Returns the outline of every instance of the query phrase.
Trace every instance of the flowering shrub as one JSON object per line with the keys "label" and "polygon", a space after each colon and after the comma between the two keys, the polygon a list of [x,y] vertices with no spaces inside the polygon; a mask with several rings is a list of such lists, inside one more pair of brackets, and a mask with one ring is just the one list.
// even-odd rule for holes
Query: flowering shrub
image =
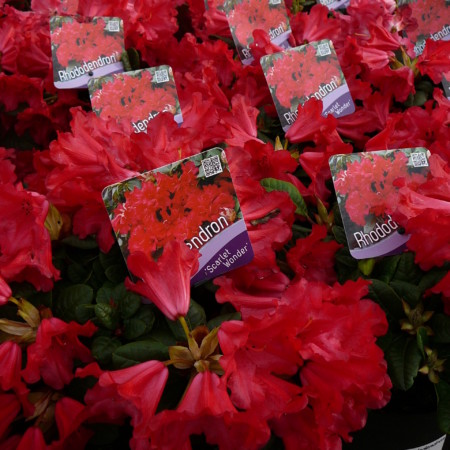
{"label": "flowering shrub", "polygon": [[[130,448],[237,448],[338,449],[366,424],[368,410],[383,408],[398,390],[408,391],[422,381],[431,392],[441,432],[450,433],[450,275],[450,201],[449,102],[439,85],[443,74],[449,75],[448,42],[429,39],[421,56],[414,54],[412,4],[397,8],[394,0],[350,0],[347,10],[332,11],[303,0],[286,1],[294,46],[330,38],[356,107],[355,112],[344,117],[322,116],[322,102],[314,98],[304,104],[286,135],[282,130],[257,56],[280,51],[264,30],[253,31],[250,47],[256,62],[243,66],[232,43],[223,7],[219,2],[198,0],[86,1],[32,0],[30,4],[12,0],[1,2],[0,29],[0,310],[0,447],[5,449]],[[183,122],[179,127],[171,114],[162,112],[148,123],[147,133],[133,133],[130,122],[95,115],[84,90],[58,90],[53,86],[49,19],[55,14],[123,18],[127,55],[123,60],[129,71],[170,64],[178,90]],[[127,265],[135,277],[131,281],[101,196],[104,188],[183,159],[215,146],[226,147],[230,172],[254,252],[253,262],[191,289],[189,280],[198,268],[197,253],[167,234],[199,225],[236,209],[227,172],[216,185],[203,180],[196,185],[186,181],[197,174],[197,166],[188,163],[169,174],[161,173],[112,198],[115,224],[133,249]],[[431,151],[427,176],[401,170],[402,157],[359,159],[349,165],[348,177],[338,182],[338,195],[345,196],[351,218],[360,223],[367,214],[386,212],[409,234],[408,250],[398,255],[358,260],[351,258],[331,181],[330,156],[420,146]],[[77,40],[73,23],[70,32],[59,34],[59,59],[84,61],[92,47],[105,45],[114,52],[103,29],[90,35],[90,44],[79,54],[65,49],[65,43]],[[137,79],[112,96],[136,95],[146,84]],[[365,188],[353,207],[353,184]],[[290,85],[288,65],[285,78],[277,81],[277,90]],[[376,197],[372,182],[387,195]]]}

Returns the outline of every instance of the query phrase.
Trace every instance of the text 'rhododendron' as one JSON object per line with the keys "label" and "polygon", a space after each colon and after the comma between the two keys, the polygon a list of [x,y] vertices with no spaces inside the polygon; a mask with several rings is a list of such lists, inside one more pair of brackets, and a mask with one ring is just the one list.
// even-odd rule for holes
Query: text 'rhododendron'
{"label": "text 'rhododendron'", "polygon": [[[0,365],[0,448],[5,450],[126,449],[224,449],[361,450],[358,438],[369,430],[375,409],[382,416],[390,409],[431,411],[440,436],[450,433],[450,134],[448,1],[349,0],[346,8],[332,9],[312,1],[224,0],[103,0],[0,0]],[[353,258],[344,226],[349,220],[370,238],[377,216],[391,216],[404,245],[377,257]],[[239,226],[255,256],[238,266],[236,258],[247,250],[244,244],[233,249],[225,238]],[[57,88],[58,76],[90,79],[88,89]],[[335,104],[344,87],[355,111],[341,117]],[[113,75],[103,65],[80,75],[80,66],[103,59],[118,62]],[[215,240],[204,231],[220,218],[227,223]],[[218,157],[218,165],[204,163],[205,150]],[[408,435],[424,427],[408,422]],[[390,236],[371,235],[384,246]],[[400,448],[415,448],[429,442],[408,443]],[[289,115],[289,131],[279,120]],[[197,283],[197,273],[211,277]]]}

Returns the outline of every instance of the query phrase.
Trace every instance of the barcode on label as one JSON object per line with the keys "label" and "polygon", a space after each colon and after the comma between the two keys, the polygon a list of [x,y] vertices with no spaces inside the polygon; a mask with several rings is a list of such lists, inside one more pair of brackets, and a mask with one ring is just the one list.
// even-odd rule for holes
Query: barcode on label
{"label": "barcode on label", "polygon": [[319,56],[324,56],[329,55],[331,54],[331,50],[328,43],[323,43],[318,45],[318,50],[317,52]]}
{"label": "barcode on label", "polygon": [[216,155],[209,158],[202,160],[202,164],[203,170],[205,174],[205,177],[209,177],[217,174],[222,172],[223,171],[221,163],[218,155]]}
{"label": "barcode on label", "polygon": [[167,70],[165,69],[161,69],[163,70],[159,70],[155,71],[154,76],[155,82],[158,83],[168,82],[169,80],[169,75]]}
{"label": "barcode on label", "polygon": [[411,157],[412,163],[414,167],[427,167],[428,165],[427,157],[426,157],[425,153],[417,152],[415,153],[411,153]]}
{"label": "barcode on label", "polygon": [[113,32],[119,32],[120,30],[120,21],[118,20],[112,20],[108,22],[107,27],[108,31]]}

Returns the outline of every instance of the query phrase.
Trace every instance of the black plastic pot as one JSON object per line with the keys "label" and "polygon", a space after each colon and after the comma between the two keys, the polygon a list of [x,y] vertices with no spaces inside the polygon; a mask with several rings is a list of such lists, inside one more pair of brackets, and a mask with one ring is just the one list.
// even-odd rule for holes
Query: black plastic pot
{"label": "black plastic pot", "polygon": [[[352,443],[343,445],[343,450],[409,450],[427,446],[445,435],[438,427],[436,415],[436,397],[433,386],[426,378],[418,379],[412,388],[407,391],[393,391],[390,403],[384,409],[371,411],[370,410],[366,426],[361,430],[353,434],[354,438]],[[443,449],[450,450],[450,436],[446,437]],[[433,450],[442,448],[430,446],[428,450]]]}

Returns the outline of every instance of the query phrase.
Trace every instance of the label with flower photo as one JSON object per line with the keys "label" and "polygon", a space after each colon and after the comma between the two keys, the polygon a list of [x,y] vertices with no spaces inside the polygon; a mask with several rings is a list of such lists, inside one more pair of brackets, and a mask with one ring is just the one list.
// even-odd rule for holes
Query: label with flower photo
{"label": "label with flower photo", "polygon": [[424,148],[409,148],[405,149],[335,155],[330,158],[329,163],[342,220],[346,235],[350,253],[355,259],[362,259],[397,254],[403,252],[409,237],[387,212],[387,205],[393,209],[398,204],[400,183],[423,183],[426,179],[429,171],[428,162],[429,151]]}
{"label": "label with flower photo", "polygon": [[426,44],[426,39],[431,39],[435,41],[442,40],[450,40],[450,0],[399,0],[397,5],[401,8],[407,5],[411,10],[411,16],[412,22],[417,22],[417,27],[414,25],[407,27],[406,32],[407,37],[414,45],[414,50],[417,57],[422,53]]}
{"label": "label with flower photo", "polygon": [[323,116],[330,114],[336,117],[345,116],[354,112],[355,106],[331,40],[322,40],[269,55],[263,56],[260,61],[263,70],[284,131],[287,131],[297,118],[299,106],[303,106],[311,97],[323,101]]}
{"label": "label with flower photo", "polygon": [[351,0],[317,0],[317,3],[327,7],[331,10],[334,10],[346,8],[349,4]]}
{"label": "label with flower photo", "polygon": [[102,76],[123,71],[122,56],[124,48],[123,20],[117,17],[95,17],[91,19],[81,21],[74,17],[64,16],[53,16],[50,20],[51,44],[53,65],[54,83],[56,87],[61,89],[86,88],[91,78]]}
{"label": "label with flower photo", "polygon": [[271,41],[276,45],[286,48],[290,47],[287,41],[291,33],[291,30],[284,0],[226,0],[224,3],[224,9],[226,13],[232,36],[240,58],[245,65],[249,64],[254,60],[250,48],[250,44],[254,42],[253,35],[253,31],[259,29],[265,31],[269,36]]}
{"label": "label with flower photo", "polygon": [[131,124],[135,133],[146,132],[148,123],[161,112],[169,112],[173,114],[176,122],[180,125],[183,120],[172,68],[166,65],[151,68],[115,74],[97,78],[90,80],[88,84],[93,111],[100,117],[107,118],[115,118],[118,122],[127,121]]}
{"label": "label with flower photo", "polygon": [[253,251],[233,183],[224,151],[218,147],[206,151],[113,185],[106,187],[102,194],[118,243],[126,260],[129,254],[136,251],[144,251],[156,260],[168,242],[175,240],[183,241],[189,249],[199,251],[199,269],[191,279],[191,284],[197,284],[247,264],[253,259]]}

